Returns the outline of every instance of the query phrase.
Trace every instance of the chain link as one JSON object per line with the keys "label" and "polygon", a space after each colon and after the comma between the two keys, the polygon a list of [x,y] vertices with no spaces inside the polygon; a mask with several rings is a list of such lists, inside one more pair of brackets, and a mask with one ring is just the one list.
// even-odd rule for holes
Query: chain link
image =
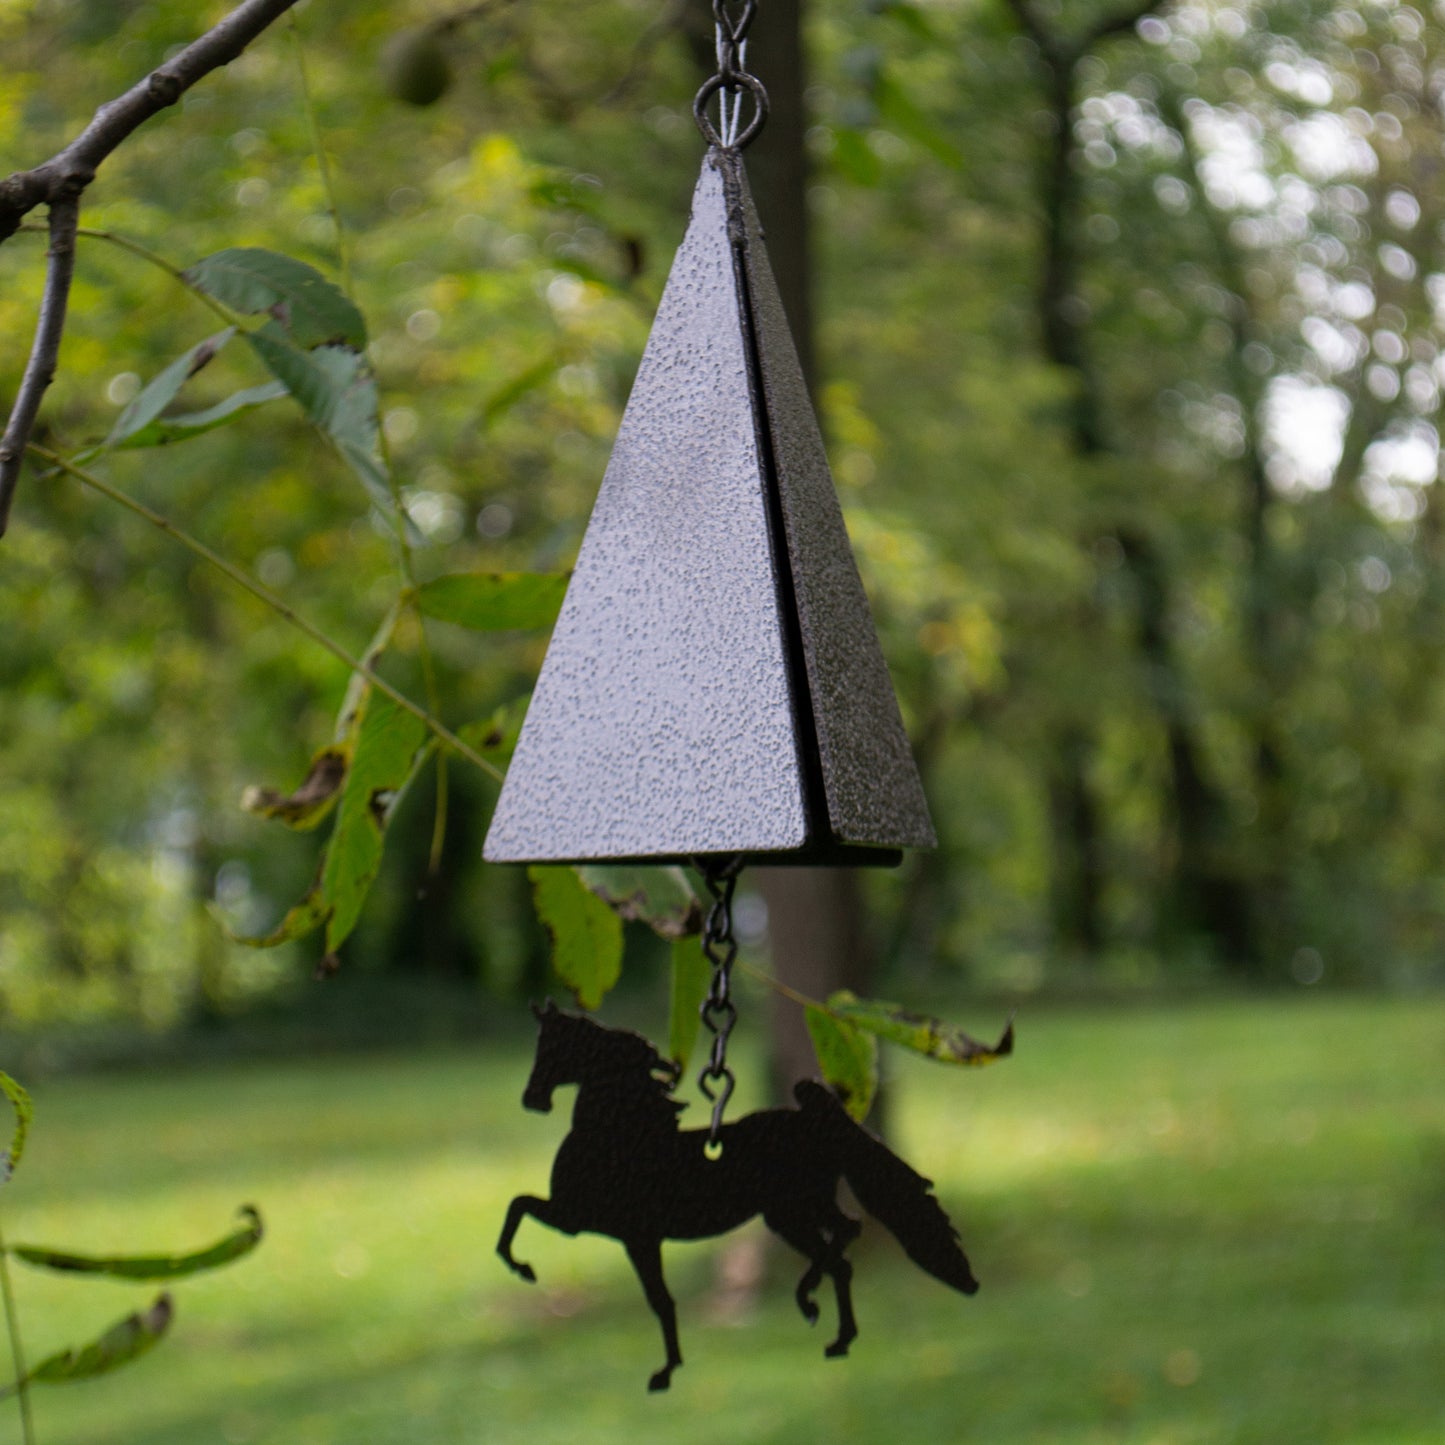
{"label": "chain link", "polygon": [[716,1148],[724,1111],[735,1087],[735,1078],[725,1059],[728,1041],[737,1018],[737,1010],[730,997],[730,974],[739,948],[733,934],[732,906],[741,860],[736,858],[720,864],[709,861],[699,865],[705,885],[712,900],[702,933],[702,950],[712,969],[709,991],[700,1009],[701,1020],[713,1037],[709,1059],[699,1075],[699,1088],[713,1105],[709,1133],[709,1148]]}
{"label": "chain link", "polygon": [[[768,105],[767,93],[761,82],[746,70],[747,34],[756,14],[758,0],[712,0],[716,34],[717,73],[705,82],[694,100],[694,116],[701,132],[709,144],[720,149],[741,150],[753,140],[766,120]],[[742,96],[745,91],[752,96],[754,114],[746,127],[741,126]],[[714,95],[718,96],[719,123],[714,125],[707,108]]]}

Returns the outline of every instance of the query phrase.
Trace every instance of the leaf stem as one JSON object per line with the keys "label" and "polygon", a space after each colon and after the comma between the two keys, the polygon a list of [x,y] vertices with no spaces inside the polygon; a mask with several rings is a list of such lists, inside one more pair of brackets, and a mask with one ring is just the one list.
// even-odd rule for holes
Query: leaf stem
{"label": "leaf stem", "polygon": [[21,1417],[23,1445],[35,1445],[36,1439],[30,1400],[29,1381],[17,1306],[14,1295],[9,1267],[8,1252],[0,1231],[0,1291],[3,1295],[5,1315],[16,1379],[15,1389]]}
{"label": "leaf stem", "polygon": [[[355,292],[350,253],[310,77],[300,23],[294,11],[288,15],[289,30],[297,65],[302,104],[326,204],[334,229],[341,288],[354,302]],[[378,417],[378,445],[395,513],[394,524],[399,570],[404,588],[414,595],[416,584],[413,553],[407,532],[408,519],[384,426]],[[445,755],[439,754],[436,775],[436,801],[428,870],[433,877],[439,869],[448,816],[449,779]],[[419,633],[419,651],[427,706],[433,714],[438,710],[439,698],[435,665],[422,613],[415,611]]]}
{"label": "leaf stem", "polygon": [[803,1007],[817,1009],[840,1020],[843,1016],[826,1004],[801,993],[785,983],[739,957],[735,961],[735,966],[747,975],[769,987],[782,996]]}
{"label": "leaf stem", "polygon": [[499,782],[504,774],[443,724],[434,714],[411,700],[367,665],[297,612],[274,593],[224,557],[139,500],[69,460],[32,442],[27,448],[33,455],[144,519],[227,576],[231,580],[371,684],[398,705],[421,721],[438,740]]}
{"label": "leaf stem", "polygon": [[328,212],[333,223],[342,289],[349,297],[353,292],[350,258],[330,164],[325,148],[314,99],[299,21],[294,11],[288,14],[289,32],[296,59],[301,97]]}
{"label": "leaf stem", "polygon": [[[79,237],[99,240],[135,255],[162,271],[179,285],[211,310],[228,325],[243,326],[242,319],[234,312],[190,282],[183,271],[143,244],[116,232],[81,226],[76,233]],[[47,228],[27,222],[17,229],[22,233],[44,233]]]}

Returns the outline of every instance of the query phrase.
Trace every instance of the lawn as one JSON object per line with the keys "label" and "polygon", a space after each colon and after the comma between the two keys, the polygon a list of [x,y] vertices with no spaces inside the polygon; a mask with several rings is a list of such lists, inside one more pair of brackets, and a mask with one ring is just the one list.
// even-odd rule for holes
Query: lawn
{"label": "lawn", "polygon": [[[109,1379],[36,1391],[42,1445],[405,1445],[687,1442],[692,1445],[985,1441],[1429,1445],[1445,1440],[1445,1000],[1314,997],[1101,1010],[1025,1010],[1014,1059],[973,1073],[892,1057],[897,1140],[960,1224],[983,1290],[966,1300],[914,1270],[888,1238],[867,1234],[855,1250],[860,1337],[849,1361],[824,1361],[832,1312],[811,1332],[791,1304],[792,1256],[778,1256],[762,1297],[741,1315],[718,1310],[711,1244],[669,1247],[687,1362],[664,1397],[643,1389],[662,1349],[619,1246],[524,1225],[517,1251],[538,1268],[535,1287],[509,1276],[491,1251],[509,1197],[541,1191],[567,1112],[539,1118],[520,1109],[530,1037],[479,1047],[42,1080],[31,1150],[2,1203],[11,1240],[141,1252],[203,1243],[226,1230],[239,1203],[262,1207],[269,1235],[257,1254],[217,1275],[179,1283],[174,1334],[152,1355]],[[125,1283],[54,1278],[16,1268],[31,1359],[92,1334],[154,1293]],[[0,1442],[20,1439],[13,1404],[0,1407]],[[1000,1021],[988,1011],[966,1021],[985,1033]]]}

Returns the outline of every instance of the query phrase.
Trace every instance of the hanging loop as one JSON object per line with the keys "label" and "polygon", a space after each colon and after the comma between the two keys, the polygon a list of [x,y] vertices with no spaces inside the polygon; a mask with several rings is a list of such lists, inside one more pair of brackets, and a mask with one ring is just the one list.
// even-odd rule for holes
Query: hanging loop
{"label": "hanging loop", "polygon": [[[768,99],[766,89],[758,78],[746,72],[736,72],[731,75],[716,74],[707,80],[695,97],[693,109],[695,121],[708,144],[721,149],[742,150],[757,136],[766,120],[768,111]],[[748,125],[731,139],[725,139],[713,122],[706,108],[712,97],[721,91],[736,98],[745,90],[752,95],[754,106],[754,113]]]}
{"label": "hanging loop", "polygon": [[[766,90],[760,81],[746,70],[747,33],[756,15],[757,0],[745,0],[735,14],[729,0],[713,0],[716,36],[717,73],[706,81],[695,97],[693,111],[700,131],[710,145],[722,150],[741,150],[757,136],[767,118],[768,100]],[[742,97],[745,91],[752,97],[753,116],[746,126],[739,128]],[[706,109],[714,96],[718,97],[719,123],[715,124]]]}
{"label": "hanging loop", "polygon": [[727,1043],[738,1016],[730,997],[730,974],[739,949],[733,934],[732,904],[742,858],[734,858],[722,863],[709,860],[698,864],[712,901],[705,920],[701,948],[712,969],[710,987],[699,1012],[702,1021],[713,1037],[708,1061],[699,1075],[699,1089],[713,1105],[707,1145],[711,1151],[717,1147],[724,1112],[735,1087],[735,1078],[726,1061]]}

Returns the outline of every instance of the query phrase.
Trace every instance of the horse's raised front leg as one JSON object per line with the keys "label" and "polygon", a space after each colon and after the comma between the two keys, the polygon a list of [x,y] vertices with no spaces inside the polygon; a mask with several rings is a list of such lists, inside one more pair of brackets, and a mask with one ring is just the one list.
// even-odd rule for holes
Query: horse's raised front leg
{"label": "horse's raised front leg", "polygon": [[809,1260],[809,1266],[799,1281],[795,1295],[800,1310],[810,1324],[816,1323],[820,1311],[812,1296],[825,1273],[833,1278],[839,1319],[838,1335],[825,1349],[827,1357],[843,1357],[858,1334],[851,1301],[851,1266],[842,1253],[860,1231],[856,1222],[838,1212],[839,1224],[833,1227],[830,1238],[822,1226],[792,1218],[780,1219],[770,1214],[764,1214],[765,1224]]}
{"label": "horse's raised front leg", "polygon": [[534,1282],[537,1276],[530,1264],[518,1261],[512,1256],[511,1246],[521,1222],[529,1214],[545,1224],[553,1225],[553,1221],[549,1216],[551,1201],[534,1196],[520,1195],[511,1202],[496,1249],[498,1254],[511,1270],[527,1281]]}
{"label": "horse's raised front leg", "polygon": [[665,1365],[649,1378],[648,1390],[654,1392],[669,1389],[671,1372],[683,1363],[678,1341],[675,1304],[666,1286],[662,1270],[660,1241],[655,1239],[623,1241],[629,1257],[644,1289],[647,1300],[661,1325],[667,1357]]}

